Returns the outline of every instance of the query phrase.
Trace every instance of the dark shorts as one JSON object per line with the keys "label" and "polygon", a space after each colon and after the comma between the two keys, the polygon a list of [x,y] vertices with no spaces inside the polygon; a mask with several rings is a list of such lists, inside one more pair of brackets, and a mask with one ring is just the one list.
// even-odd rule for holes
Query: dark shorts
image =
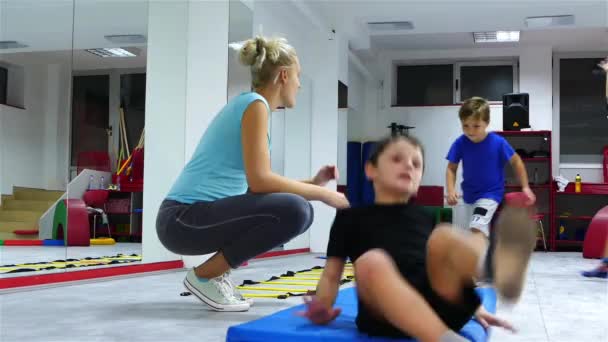
{"label": "dark shorts", "polygon": [[[481,300],[475,291],[474,287],[467,287],[462,289],[462,301],[458,303],[449,302],[441,297],[431,288],[428,278],[415,281],[409,280],[411,284],[426,300],[442,321],[452,330],[456,332],[460,331],[467,322],[472,319],[476,311],[481,304]],[[372,336],[380,336],[406,338],[410,337],[385,320],[372,315],[366,310],[361,310],[363,304],[359,301],[359,314],[356,320],[357,325],[360,331]]]}

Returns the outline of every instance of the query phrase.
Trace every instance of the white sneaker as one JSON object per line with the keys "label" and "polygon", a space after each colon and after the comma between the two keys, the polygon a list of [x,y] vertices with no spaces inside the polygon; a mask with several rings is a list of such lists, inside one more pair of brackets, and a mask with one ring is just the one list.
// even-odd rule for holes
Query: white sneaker
{"label": "white sneaker", "polygon": [[231,273],[232,272],[228,271],[223,275],[224,279],[230,287],[235,298],[246,301],[250,306],[253,306],[254,302],[252,298],[245,298],[242,294],[238,289],[236,284],[235,284],[231,278]]}
{"label": "white sneaker", "polygon": [[232,288],[225,279],[224,275],[214,278],[206,280],[198,278],[192,269],[187,274],[184,280],[184,285],[189,291],[215,311],[247,311],[250,307],[249,303],[234,296]]}

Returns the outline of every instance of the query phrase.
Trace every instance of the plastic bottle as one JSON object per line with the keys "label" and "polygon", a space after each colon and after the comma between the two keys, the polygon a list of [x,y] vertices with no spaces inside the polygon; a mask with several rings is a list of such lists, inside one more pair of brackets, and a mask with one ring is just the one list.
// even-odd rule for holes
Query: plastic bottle
{"label": "plastic bottle", "polygon": [[581,174],[577,174],[575,178],[575,191],[576,193],[580,193],[582,190],[582,179],[580,175]]}
{"label": "plastic bottle", "polygon": [[93,190],[95,186],[94,183],[94,176],[92,175],[90,175],[89,179],[88,190]]}
{"label": "plastic bottle", "polygon": [[101,176],[99,185],[99,189],[105,189],[105,180],[104,176]]}

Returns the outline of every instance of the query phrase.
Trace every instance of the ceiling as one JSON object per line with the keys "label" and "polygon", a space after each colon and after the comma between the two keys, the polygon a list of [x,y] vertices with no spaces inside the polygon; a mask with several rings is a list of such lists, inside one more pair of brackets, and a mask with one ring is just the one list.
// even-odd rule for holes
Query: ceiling
{"label": "ceiling", "polygon": [[[487,45],[487,47],[500,47],[533,44],[551,45],[556,50],[570,50],[608,47],[608,0],[537,0],[533,1],[515,0],[389,0],[291,0],[305,6],[329,28],[334,28],[348,38],[351,49],[364,60],[372,58],[375,52],[382,50],[433,49],[458,49],[475,47],[470,34],[475,31],[496,30],[522,30],[520,43]],[[148,0],[0,0],[0,40],[15,40],[28,45],[26,49],[0,50],[0,60],[27,63],[42,63],[49,60],[73,62],[74,69],[134,68],[146,66],[146,44],[114,44],[105,39],[103,35],[120,34],[139,34],[147,36]],[[575,27],[546,30],[525,30],[524,19],[529,16],[559,15],[571,14],[575,15]],[[88,48],[113,47],[138,47],[142,54],[136,58],[100,58],[82,51]],[[366,23],[373,21],[412,21],[414,30],[404,31],[370,32]],[[251,28],[240,25],[234,27],[237,18],[242,16],[251,21],[251,12],[244,6],[231,6],[231,38],[238,38]],[[245,0],[246,5],[250,6],[251,1]],[[73,55],[67,52],[76,49]]]}
{"label": "ceiling", "polygon": [[[584,49],[594,49],[603,50],[608,49],[608,32],[605,28],[599,27],[597,28],[584,28],[524,31],[520,34],[520,43],[493,43],[482,45],[487,48],[497,48],[538,45],[553,46],[553,51],[572,51]],[[370,43],[370,50],[399,50],[414,49],[429,50],[452,49],[480,48],[480,44],[474,44],[472,32],[457,32],[453,33],[413,34],[390,35],[372,36]]]}
{"label": "ceiling", "polygon": [[[608,23],[608,0],[536,0],[532,1],[516,0],[424,0],[383,1],[359,0],[305,0],[305,3],[314,14],[320,17],[328,27],[336,29],[348,38],[351,49],[358,51],[385,49],[444,49],[473,47],[471,33],[477,31],[522,30],[521,44],[533,43],[547,39],[567,48],[570,38],[575,40],[589,33],[593,36],[585,39],[600,38],[596,43],[601,43]],[[575,16],[575,26],[566,29],[562,28],[556,30],[527,30],[524,21],[526,17],[536,16],[563,15],[570,14]],[[375,21],[411,21],[414,27],[412,30],[371,32],[366,23]],[[579,33],[566,32],[573,30],[584,30]],[[544,37],[547,31],[556,32]]]}
{"label": "ceiling", "polygon": [[[27,45],[28,48],[0,50],[0,60],[21,65],[42,63],[47,64],[51,61],[58,63],[73,63],[74,69],[138,68],[146,65],[146,44],[115,44],[105,39],[104,35],[137,34],[147,37],[148,5],[147,0],[33,0],[0,0],[0,40],[14,40]],[[141,52],[136,58],[101,58],[84,51],[84,49],[105,47],[135,47]]]}

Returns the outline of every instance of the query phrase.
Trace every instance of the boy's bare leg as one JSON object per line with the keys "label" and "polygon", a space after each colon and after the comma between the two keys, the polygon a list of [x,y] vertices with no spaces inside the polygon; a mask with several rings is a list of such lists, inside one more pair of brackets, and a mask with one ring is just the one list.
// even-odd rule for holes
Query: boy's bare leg
{"label": "boy's bare leg", "polygon": [[480,251],[484,251],[488,248],[489,244],[489,239],[486,235],[486,234],[479,230],[475,228],[470,228],[471,236],[471,243],[474,244],[475,249]]}
{"label": "boy's bare leg", "polygon": [[359,298],[380,316],[405,333],[416,338],[421,342],[454,341],[467,341],[451,331],[441,320],[425,300],[400,274],[393,261],[383,250],[375,249],[362,254],[355,262],[354,266]]}
{"label": "boy's bare leg", "polygon": [[454,228],[448,224],[440,224],[433,231],[427,244],[427,272],[433,289],[443,298],[451,302],[460,302],[463,288],[474,286],[474,278],[483,277],[483,259],[487,249],[486,237],[482,232],[474,233]]}
{"label": "boy's bare leg", "polygon": [[[485,270],[484,266],[487,249],[487,245],[479,234],[453,229],[450,225],[444,224],[436,228],[429,239],[427,249],[427,271],[433,288],[446,300],[459,302],[462,288],[473,285],[473,278],[483,278]],[[507,300],[516,300],[522,291],[530,256],[533,250],[536,239],[536,231],[527,211],[520,208],[505,206],[496,224],[496,244],[494,248],[491,268],[494,284],[501,295]]]}

